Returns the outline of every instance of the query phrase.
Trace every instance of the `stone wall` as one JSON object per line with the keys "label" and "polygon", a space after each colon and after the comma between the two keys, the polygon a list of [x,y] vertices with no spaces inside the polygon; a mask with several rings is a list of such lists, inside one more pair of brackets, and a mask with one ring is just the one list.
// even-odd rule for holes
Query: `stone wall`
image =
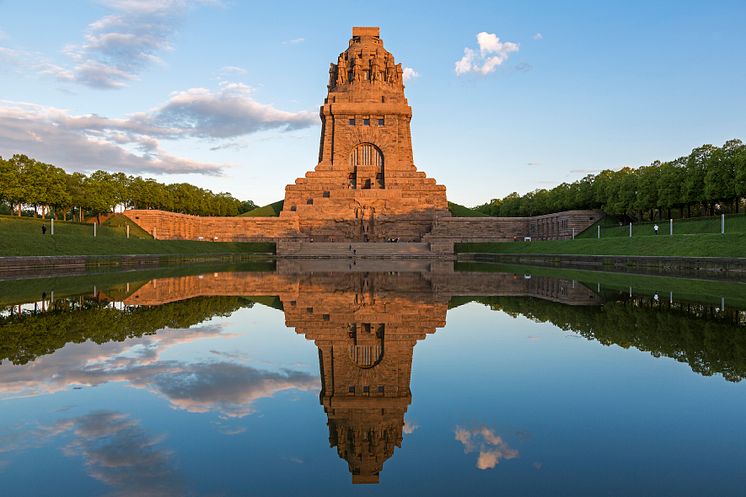
{"label": "stone wall", "polygon": [[[585,230],[604,215],[599,211],[568,211],[536,217],[434,217],[432,213],[413,211],[406,215],[365,219],[362,208],[359,218],[347,219],[338,210],[347,211],[335,199],[321,197],[319,208],[302,220],[297,212],[283,212],[280,217],[203,217],[153,210],[126,210],[125,215],[157,239],[232,242],[278,242],[278,254],[282,255],[284,247],[292,247],[300,242],[341,242],[347,240],[359,240],[361,234],[367,234],[370,242],[383,241],[389,238],[398,238],[402,241],[421,241],[429,243],[433,252],[447,254],[453,253],[454,243],[522,241],[526,236],[534,240],[569,239]],[[399,195],[399,191],[378,190],[383,203],[387,197]],[[307,229],[301,229],[302,223]]]}
{"label": "stone wall", "polygon": [[450,217],[438,218],[431,232],[423,237],[423,241],[430,242],[433,251],[441,253],[453,253],[453,244],[458,243],[505,242],[523,241],[527,236],[534,240],[556,240],[571,239],[573,234],[578,235],[603,217],[603,212],[591,210],[574,210],[533,217]]}
{"label": "stone wall", "polygon": [[276,242],[283,239],[291,239],[299,236],[297,224],[297,219],[272,217],[202,217],[156,210],[130,210],[123,214],[155,238],[162,240],[195,240],[225,242]]}

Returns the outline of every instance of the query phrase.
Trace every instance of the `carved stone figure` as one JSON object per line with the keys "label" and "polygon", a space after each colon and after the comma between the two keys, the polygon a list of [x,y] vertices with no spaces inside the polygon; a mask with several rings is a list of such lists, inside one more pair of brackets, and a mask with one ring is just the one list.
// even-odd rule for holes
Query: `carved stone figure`
{"label": "carved stone figure", "polygon": [[360,81],[364,78],[363,77],[362,58],[357,58],[355,60],[354,58],[353,73],[353,80],[356,81]]}
{"label": "carved stone figure", "polygon": [[385,80],[390,83],[394,81],[396,70],[395,70],[393,57],[389,55],[386,59]]}
{"label": "carved stone figure", "polygon": [[337,79],[337,67],[334,63],[330,63],[329,74],[329,84],[328,82],[329,88],[330,88],[334,87]]}
{"label": "carved stone figure", "polygon": [[349,75],[348,74],[348,70],[345,58],[344,59],[344,54],[341,54],[338,59],[337,72],[337,77],[336,81],[338,86],[342,84],[347,83]]}
{"label": "carved stone figure", "polygon": [[380,79],[381,67],[381,52],[379,47],[376,52],[374,56],[372,57],[371,62],[370,77],[371,81],[376,81]]}
{"label": "carved stone figure", "polygon": [[396,75],[395,82],[399,83],[402,82],[403,78],[403,72],[402,65],[397,63],[396,68]]}

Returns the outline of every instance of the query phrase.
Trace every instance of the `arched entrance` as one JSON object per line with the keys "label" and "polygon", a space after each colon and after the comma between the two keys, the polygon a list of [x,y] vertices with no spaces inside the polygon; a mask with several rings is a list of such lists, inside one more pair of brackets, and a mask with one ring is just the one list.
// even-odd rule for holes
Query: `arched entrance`
{"label": "arched entrance", "polygon": [[349,159],[350,172],[348,177],[349,181],[349,187],[362,189],[381,188],[385,188],[384,171],[384,159],[383,154],[378,147],[370,143],[361,143],[354,147],[350,154]]}

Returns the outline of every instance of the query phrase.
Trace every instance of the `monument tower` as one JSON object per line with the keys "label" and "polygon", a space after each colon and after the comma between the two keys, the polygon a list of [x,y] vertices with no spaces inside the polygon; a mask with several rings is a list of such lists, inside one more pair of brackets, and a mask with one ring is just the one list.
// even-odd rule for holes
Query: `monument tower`
{"label": "monument tower", "polygon": [[450,216],[444,187],[416,169],[413,160],[410,126],[412,111],[404,95],[403,68],[385,48],[377,27],[353,27],[349,46],[329,68],[328,95],[319,111],[322,125],[318,164],[315,169],[286,187],[284,206],[280,217],[297,219],[300,232],[316,241],[383,241],[394,238],[404,241],[421,241],[423,235],[429,232],[436,216]]}

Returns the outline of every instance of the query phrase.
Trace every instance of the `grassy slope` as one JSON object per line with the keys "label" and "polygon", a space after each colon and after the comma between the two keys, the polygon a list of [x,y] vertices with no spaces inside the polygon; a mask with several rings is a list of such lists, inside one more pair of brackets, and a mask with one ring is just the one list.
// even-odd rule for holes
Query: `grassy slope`
{"label": "grassy slope", "polygon": [[239,216],[248,217],[278,217],[282,209],[284,204],[284,199],[276,202],[263,206],[242,214]]}
{"label": "grassy slope", "polygon": [[0,256],[61,255],[108,255],[131,254],[179,254],[183,255],[200,254],[274,252],[274,243],[216,243],[192,241],[162,241],[153,239],[131,227],[131,239],[126,239],[124,221],[113,222],[114,226],[101,225],[97,228],[97,238],[93,238],[93,225],[59,221],[55,222],[55,236],[51,235],[49,229],[43,237],[40,229],[43,222],[50,228],[50,221],[23,217],[0,216]]}
{"label": "grassy slope", "polygon": [[731,234],[723,237],[719,235],[703,234],[704,235],[644,236],[629,238],[582,239],[559,241],[537,241],[529,243],[479,243],[457,244],[456,252],[522,254],[571,254],[594,255],[630,255],[653,256],[697,256],[720,257],[746,257],[746,234]]}
{"label": "grassy slope", "polygon": [[[256,217],[277,217],[282,209],[283,207],[284,201],[279,201],[258,208],[248,212],[241,214],[241,216]],[[485,217],[485,214],[455,203],[449,202],[449,210],[453,216],[460,217]]]}
{"label": "grassy slope", "polygon": [[[719,234],[721,229],[721,216],[695,218],[674,220],[674,234]],[[618,237],[629,237],[629,224],[624,224],[620,226],[617,220],[607,217],[598,222],[575,238],[597,238],[597,225],[601,226],[601,238]],[[658,222],[633,223],[633,236],[643,236],[654,235],[654,225],[659,224],[659,236],[669,234],[669,221]],[[738,214],[736,215],[726,215],[725,219],[726,225],[726,233],[746,233],[746,214]]]}
{"label": "grassy slope", "polygon": [[452,202],[448,202],[449,210],[453,216],[458,217],[486,217],[486,215],[482,213],[472,209]]}
{"label": "grassy slope", "polygon": [[659,223],[660,235],[654,235],[653,227],[654,223],[633,224],[633,237],[629,238],[629,225],[619,226],[617,221],[605,218],[598,223],[601,227],[601,239],[597,238],[597,225],[593,226],[572,240],[556,241],[536,241],[529,243],[499,243],[457,244],[457,252],[476,252],[526,254],[568,254],[601,255],[694,256],[725,257],[746,257],[746,214],[726,216],[726,234],[723,238],[720,234],[720,217],[681,219],[674,221],[674,236],[669,236],[669,223]]}

